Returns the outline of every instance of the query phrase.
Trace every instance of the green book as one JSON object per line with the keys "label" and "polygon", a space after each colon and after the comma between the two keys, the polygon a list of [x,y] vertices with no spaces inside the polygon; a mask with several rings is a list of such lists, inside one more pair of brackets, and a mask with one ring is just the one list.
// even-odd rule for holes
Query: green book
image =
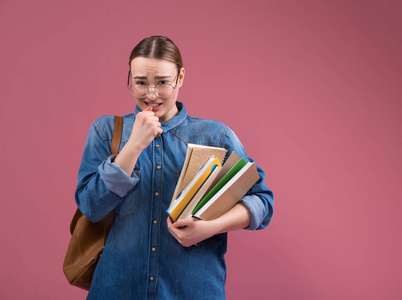
{"label": "green book", "polygon": [[228,172],[211,190],[198,204],[194,209],[192,212],[192,215],[195,215],[198,211],[200,209],[228,182],[229,182],[231,178],[235,176],[247,163],[244,158],[241,158]]}

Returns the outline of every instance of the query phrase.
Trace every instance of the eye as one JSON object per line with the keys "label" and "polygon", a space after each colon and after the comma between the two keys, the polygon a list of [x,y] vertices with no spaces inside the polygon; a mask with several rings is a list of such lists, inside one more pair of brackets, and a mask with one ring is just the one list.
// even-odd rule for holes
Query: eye
{"label": "eye", "polygon": [[135,82],[135,85],[142,86],[146,86],[147,85],[146,82],[142,81],[137,81],[139,82]]}
{"label": "eye", "polygon": [[161,81],[157,84],[160,85],[165,85],[169,84],[169,82],[164,80]]}

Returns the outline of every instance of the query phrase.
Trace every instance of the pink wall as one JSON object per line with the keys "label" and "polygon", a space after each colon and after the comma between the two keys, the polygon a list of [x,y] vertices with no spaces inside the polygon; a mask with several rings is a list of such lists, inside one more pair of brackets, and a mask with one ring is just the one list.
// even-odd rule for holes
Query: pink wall
{"label": "pink wall", "polygon": [[68,226],[75,207],[73,196],[79,164],[88,128],[94,119],[105,114],[124,114],[134,110],[133,99],[125,89],[128,56],[131,49],[141,38],[155,34],[167,35],[177,43],[183,54],[187,75],[180,97],[191,115],[221,120],[235,130],[251,156],[268,172],[267,184],[274,190],[276,198],[274,220],[267,230],[256,232],[234,232],[229,236],[227,299],[398,299],[402,298],[401,277],[401,140],[401,1],[167,1],[119,1],[111,6],[110,1],[4,1],[0,4],[1,60],[1,127],[7,138],[2,142],[1,195],[0,299],[84,299],[87,293],[68,285],[62,272],[62,264],[69,238]]}

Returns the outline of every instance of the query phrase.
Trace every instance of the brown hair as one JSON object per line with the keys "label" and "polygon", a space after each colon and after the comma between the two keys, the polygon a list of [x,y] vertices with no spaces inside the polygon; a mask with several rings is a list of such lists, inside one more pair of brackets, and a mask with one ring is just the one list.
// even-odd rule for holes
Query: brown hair
{"label": "brown hair", "polygon": [[178,74],[183,66],[182,58],[178,47],[174,44],[172,40],[166,37],[162,36],[151,36],[144,39],[137,44],[132,51],[130,55],[129,62],[130,70],[129,72],[128,85],[131,72],[131,61],[137,57],[154,58],[169,61],[177,65]]}

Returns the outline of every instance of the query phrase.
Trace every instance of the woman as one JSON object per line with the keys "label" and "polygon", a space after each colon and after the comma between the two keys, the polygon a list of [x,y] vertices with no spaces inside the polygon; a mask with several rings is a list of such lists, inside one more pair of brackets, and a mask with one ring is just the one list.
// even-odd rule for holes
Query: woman
{"label": "woman", "polygon": [[152,36],[141,41],[133,50],[130,56],[129,88],[137,104],[135,112],[124,116],[122,140],[119,154],[115,157],[109,157],[114,120],[112,116],[101,117],[92,124],[88,136],[79,172],[79,181],[76,191],[76,203],[87,218],[93,221],[101,220],[111,211],[116,211],[115,220],[106,245],[97,267],[87,299],[225,299],[225,289],[226,271],[224,258],[227,242],[226,232],[244,228],[253,230],[265,228],[271,220],[273,212],[273,193],[264,184],[264,172],[257,166],[260,179],[240,202],[227,213],[212,221],[204,221],[192,218],[180,220],[173,224],[166,215],[185,157],[188,143],[200,144],[226,148],[229,154],[233,151],[250,161],[238,139],[231,129],[216,121],[195,118],[187,115],[184,105],[177,101],[179,90],[183,84],[185,73],[179,49],[169,38],[158,36]]}

